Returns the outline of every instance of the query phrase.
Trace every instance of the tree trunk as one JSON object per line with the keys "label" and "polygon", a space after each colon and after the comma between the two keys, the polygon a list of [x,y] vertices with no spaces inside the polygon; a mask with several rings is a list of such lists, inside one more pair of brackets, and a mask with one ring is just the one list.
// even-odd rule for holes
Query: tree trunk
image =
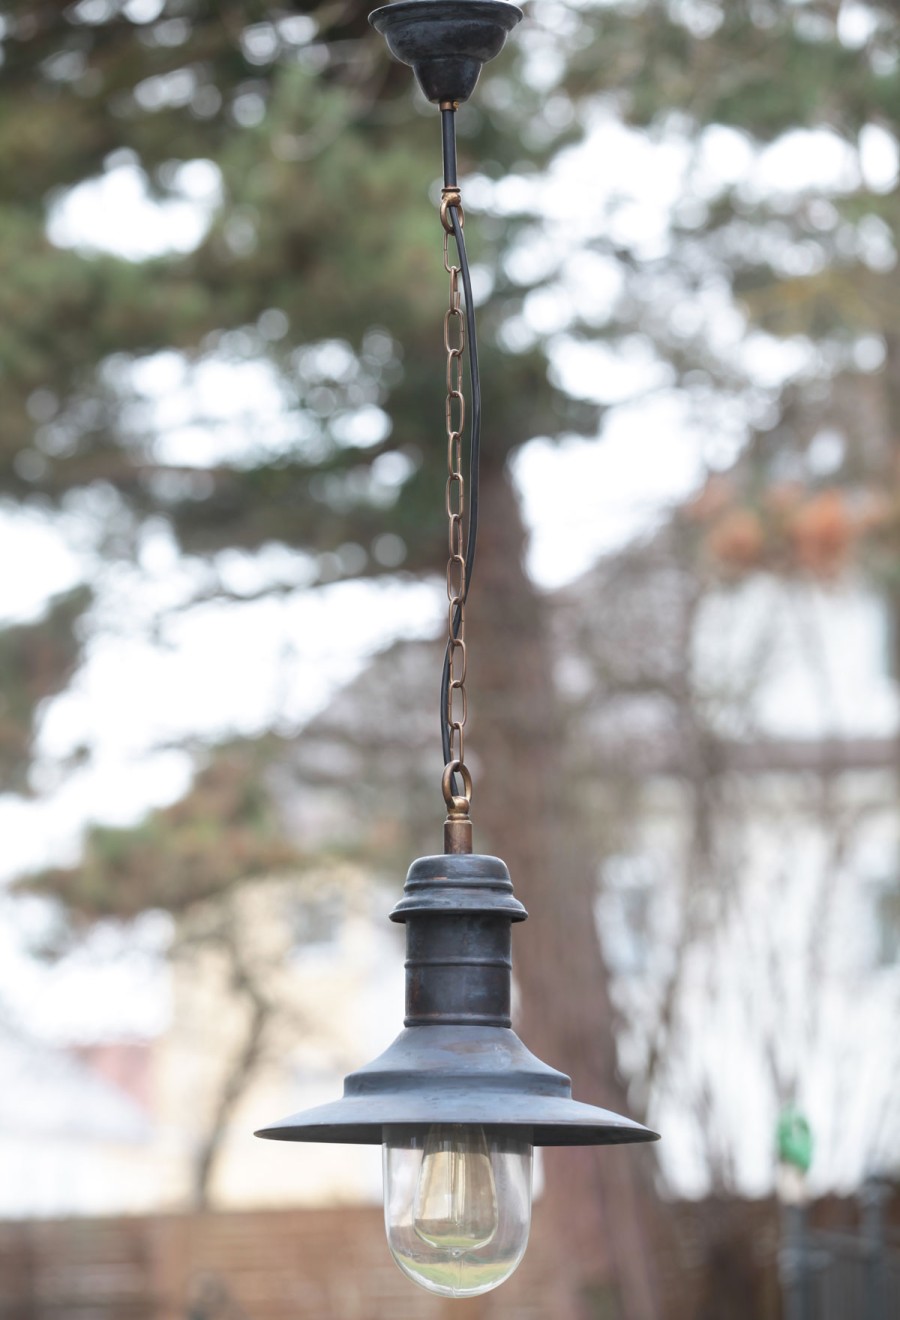
{"label": "tree trunk", "polygon": [[[883,470],[875,473],[875,484],[896,503],[900,489],[900,334],[884,333],[886,356],[884,368],[881,374],[884,392],[884,414],[887,433],[886,458]],[[887,605],[890,633],[890,661],[892,677],[900,683],[900,587],[893,573],[888,576],[883,588]],[[900,767],[900,740],[898,740],[898,767]]]}
{"label": "tree trunk", "polygon": [[211,1209],[211,1187],[231,1118],[238,1104],[254,1077],[263,1051],[266,1028],[272,1015],[271,1006],[246,980],[243,986],[249,1003],[249,1016],[245,1033],[240,1047],[223,1079],[215,1104],[212,1118],[197,1155],[194,1172],[193,1208],[198,1212]]}
{"label": "tree trunk", "polygon": [[[575,821],[577,809],[564,785],[552,653],[544,618],[545,604],[524,569],[525,534],[515,493],[505,469],[483,472],[483,516],[469,620],[471,706],[468,759],[483,773],[476,775],[473,805],[477,851],[496,850],[508,863],[517,892],[532,918],[514,932],[514,963],[525,1043],[543,1059],[571,1075],[576,1098],[627,1114],[628,1102],[618,1072],[607,976],[594,923],[595,875]],[[545,1197],[560,1267],[554,1320],[657,1320],[662,1315],[657,1279],[660,1207],[650,1181],[652,1163],[644,1147],[549,1148],[544,1152]]]}

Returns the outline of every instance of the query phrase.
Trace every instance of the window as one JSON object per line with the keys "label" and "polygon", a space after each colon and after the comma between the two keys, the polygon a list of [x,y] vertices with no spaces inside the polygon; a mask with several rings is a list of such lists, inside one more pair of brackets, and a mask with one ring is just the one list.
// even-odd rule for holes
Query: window
{"label": "window", "polygon": [[625,975],[636,975],[645,972],[650,959],[656,887],[656,867],[652,858],[638,855],[620,855],[607,859],[603,867],[603,885],[599,903],[600,931],[605,955],[612,972]]}
{"label": "window", "polygon": [[290,894],[287,904],[287,920],[292,956],[300,957],[312,950],[319,951],[334,947],[340,940],[344,921],[345,907],[343,894],[334,888],[326,887],[319,891],[308,891]]}

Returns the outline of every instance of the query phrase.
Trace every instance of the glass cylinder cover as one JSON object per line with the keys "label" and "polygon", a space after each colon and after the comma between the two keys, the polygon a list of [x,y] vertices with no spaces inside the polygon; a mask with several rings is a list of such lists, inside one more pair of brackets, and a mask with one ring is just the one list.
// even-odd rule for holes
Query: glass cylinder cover
{"label": "glass cylinder cover", "polygon": [[385,1220],[389,1248],[400,1269],[411,1279],[432,1292],[455,1297],[472,1297],[498,1286],[512,1274],[524,1254],[530,1229],[532,1182],[532,1148],[530,1131],[493,1130],[475,1126],[435,1125],[427,1129],[387,1128],[383,1148]]}

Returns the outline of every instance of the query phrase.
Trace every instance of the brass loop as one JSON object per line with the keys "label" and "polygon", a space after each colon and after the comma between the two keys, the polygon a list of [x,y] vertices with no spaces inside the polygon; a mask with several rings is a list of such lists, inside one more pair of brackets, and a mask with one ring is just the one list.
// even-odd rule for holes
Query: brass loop
{"label": "brass loop", "polygon": [[452,515],[451,524],[448,530],[448,549],[451,561],[455,563],[460,561],[464,562],[464,545],[460,515]]}
{"label": "brass loop", "polygon": [[464,753],[465,749],[463,727],[461,722],[455,722],[450,724],[450,747],[451,757],[455,756],[459,761],[464,761]]}
{"label": "brass loop", "polygon": [[448,474],[451,476],[458,476],[462,481],[461,462],[462,455],[461,450],[461,434],[457,431],[451,431],[448,435]]}
{"label": "brass loop", "polygon": [[[450,307],[445,314],[444,323],[444,349],[455,358],[461,358],[465,345],[465,324],[463,314],[459,307]],[[450,342],[450,324],[455,319],[458,326],[458,343],[454,344]]]}
{"label": "brass loop", "polygon": [[[467,690],[463,685],[451,683],[448,690],[448,722],[452,729],[456,729],[461,733],[467,722],[468,711],[467,706]],[[461,707],[458,720],[454,717],[456,713],[454,709],[455,704],[454,695],[457,691],[460,695]]]}
{"label": "brass loop", "polygon": [[460,272],[460,267],[450,263],[449,256],[449,245],[450,231],[444,231],[443,242],[444,268],[451,277],[451,299],[453,298],[456,287],[454,280],[454,276],[458,276]]}
{"label": "brass loop", "polygon": [[[467,812],[473,793],[472,777],[462,757],[449,761],[444,769],[442,779],[442,789],[445,802],[450,810]],[[459,775],[463,781],[464,797],[452,794],[452,779],[455,774]]]}
{"label": "brass loop", "polygon": [[462,350],[452,349],[448,350],[446,370],[446,387],[448,392],[455,395],[462,393],[463,381],[463,373]]}
{"label": "brass loop", "polygon": [[448,532],[448,549],[451,561],[464,563],[464,546],[462,520],[460,514],[451,514]]}
{"label": "brass loop", "polygon": [[[451,619],[457,605],[461,605],[464,586],[466,565],[463,556],[457,552],[450,556],[447,566],[447,586]],[[458,574],[458,582],[453,581]]]}
{"label": "brass loop", "polygon": [[440,208],[440,219],[445,231],[450,234],[454,231],[449,215],[450,208],[457,209],[460,228],[464,227],[464,212],[458,187],[442,188],[442,196]]}
{"label": "brass loop", "polygon": [[[462,433],[465,423],[465,400],[461,390],[452,390],[448,392],[445,407],[445,417],[448,433],[454,431]],[[455,420],[453,415],[454,403],[458,412],[458,416]]]}
{"label": "brass loop", "polygon": [[[450,640],[450,689],[461,689],[466,680],[467,672],[467,654],[465,640],[455,638]],[[461,668],[458,674],[456,671],[455,664],[457,655],[461,655]]]}
{"label": "brass loop", "polygon": [[462,554],[462,548],[453,549],[453,541],[459,534],[459,523],[464,510],[464,499],[465,491],[463,477],[458,473],[451,473],[447,480],[446,487],[446,511],[451,524],[450,532],[451,554]]}
{"label": "brass loop", "polygon": [[[465,624],[465,605],[462,594],[455,594],[449,597],[448,606],[448,621],[449,633],[451,637],[461,638],[463,636]],[[458,607],[460,614],[459,627],[454,630],[455,615]]]}

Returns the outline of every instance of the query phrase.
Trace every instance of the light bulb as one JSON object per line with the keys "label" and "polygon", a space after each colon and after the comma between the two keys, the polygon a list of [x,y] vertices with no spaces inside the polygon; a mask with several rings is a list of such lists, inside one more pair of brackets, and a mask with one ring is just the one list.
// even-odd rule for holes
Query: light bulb
{"label": "light bulb", "polygon": [[532,1154],[531,1131],[487,1130],[479,1126],[435,1125],[427,1129],[386,1129],[384,1145],[385,1226],[391,1252],[400,1269],[419,1285],[446,1296],[470,1297],[494,1288],[510,1276],[522,1258],[528,1239],[531,1211]]}
{"label": "light bulb", "polygon": [[458,1255],[487,1245],[496,1233],[498,1222],[496,1188],[484,1132],[480,1127],[433,1126],[428,1132],[414,1200],[413,1223],[416,1233],[426,1244]]}

